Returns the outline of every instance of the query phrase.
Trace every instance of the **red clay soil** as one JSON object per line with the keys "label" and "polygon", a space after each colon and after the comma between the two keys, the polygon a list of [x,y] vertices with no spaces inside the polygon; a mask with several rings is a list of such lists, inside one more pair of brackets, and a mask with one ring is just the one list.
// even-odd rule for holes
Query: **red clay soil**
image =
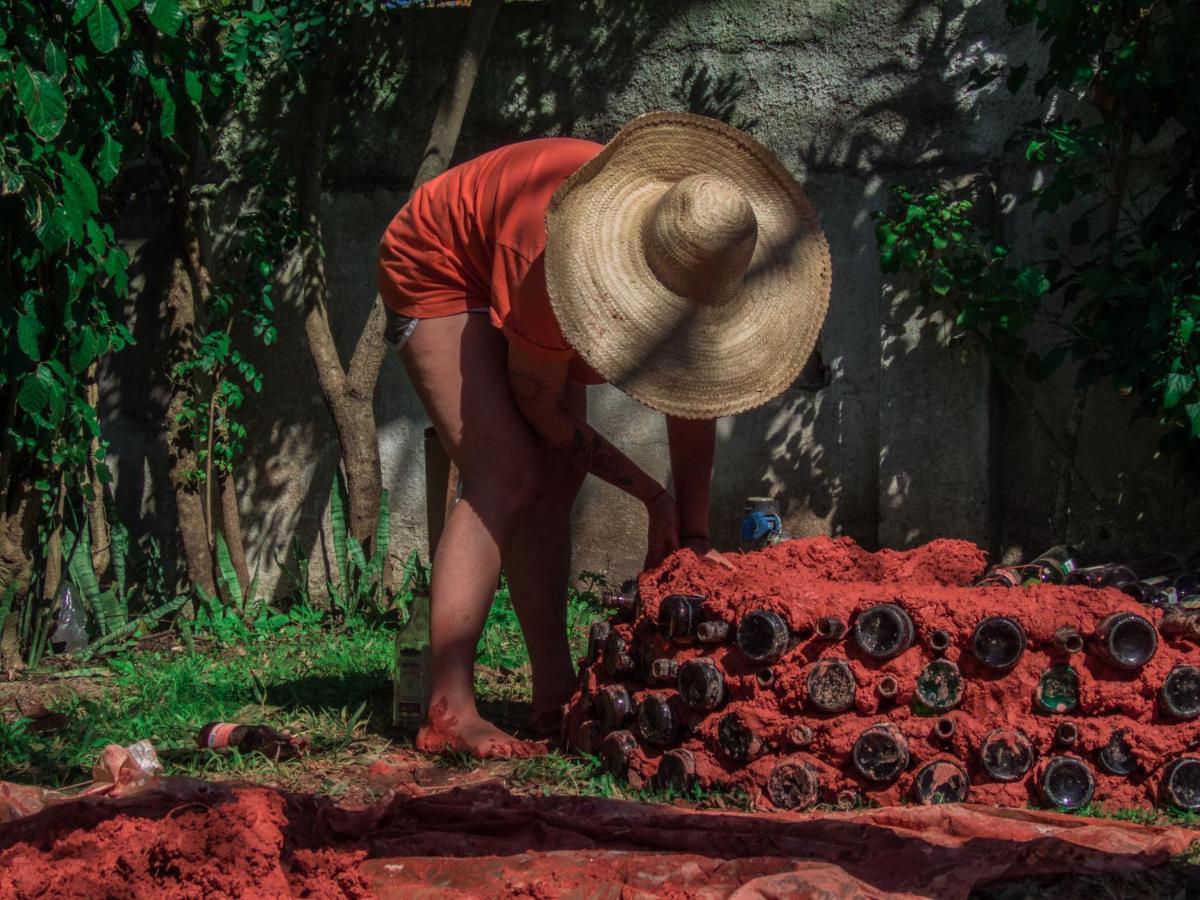
{"label": "red clay soil", "polygon": [[[1162,614],[1114,589],[1054,586],[970,588],[985,568],[985,554],[967,541],[939,540],[909,551],[866,552],[850,539],[818,538],[790,541],[756,553],[732,556],[739,569],[729,572],[682,550],[639,580],[642,618],[615,627],[635,653],[644,640],[679,661],[702,655],[714,659],[725,675],[728,701],[719,713],[735,710],[762,736],[773,761],[792,755],[821,773],[821,800],[832,803],[839,791],[850,790],[875,802],[894,803],[909,797],[917,767],[940,758],[956,758],[970,769],[972,802],[1022,807],[1036,801],[1036,769],[1015,783],[991,782],[978,764],[978,749],[987,734],[1001,725],[1020,729],[1031,740],[1039,758],[1065,751],[1054,749],[1054,728],[1065,719],[1078,726],[1079,738],[1070,753],[1093,763],[1097,802],[1113,807],[1150,806],[1158,801],[1158,773],[1165,761],[1200,744],[1200,721],[1164,721],[1157,709],[1157,694],[1167,673],[1178,663],[1200,664],[1198,648],[1184,639],[1160,637],[1158,652],[1144,668],[1133,673],[1108,666],[1092,652],[1065,657],[1054,646],[1055,629],[1068,624],[1087,637],[1107,614],[1128,610],[1158,623]],[[704,618],[734,623],[755,608],[777,612],[795,633],[809,635],[771,666],[774,683],[764,688],[756,677],[764,666],[750,662],[733,645],[667,644],[654,633],[658,607],[665,596],[678,593],[702,594]],[[850,640],[828,641],[812,635],[817,617],[834,616],[851,625],[857,612],[882,601],[900,604],[914,620],[916,639],[912,647],[890,660],[871,659]],[[915,714],[911,702],[916,676],[933,657],[924,640],[933,629],[946,629],[952,641],[943,658],[958,663],[966,686],[961,704],[947,715],[957,725],[953,738],[945,742],[933,735],[935,717]],[[682,747],[693,752],[701,785],[738,785],[760,800],[770,760],[748,767],[723,758],[715,735],[719,715],[689,713]],[[914,761],[899,779],[884,787],[864,781],[849,764],[851,746],[866,727],[887,720],[903,733]],[[1025,627],[1029,644],[1014,669],[1001,673],[987,669],[966,649],[977,621],[991,615],[1011,615]],[[805,704],[806,677],[813,662],[826,658],[847,659],[857,683],[855,708],[843,714],[818,714]],[[1079,709],[1067,716],[1035,713],[1034,697],[1041,675],[1050,665],[1069,661],[1079,676]],[[1143,773],[1127,777],[1107,775],[1095,767],[1095,753],[1120,729]],[[589,700],[598,687],[615,682],[597,664],[584,672],[569,716],[568,731],[589,714]],[[629,776],[634,785],[648,781],[657,770],[662,751],[643,744],[632,757]],[[786,737],[789,726],[806,723],[814,732],[811,746],[793,749]],[[899,683],[899,695],[884,701],[876,690],[880,679],[890,675]],[[673,685],[644,686],[626,677],[635,704],[648,689],[674,694]]]}
{"label": "red clay soil", "polygon": [[341,809],[324,799],[287,795],[263,788],[228,789],[191,782],[188,800],[174,787],[119,800],[96,798],[56,806],[0,827],[0,897],[229,897],[233,898],[318,897],[700,897],[751,896],[965,899],[973,888],[995,881],[1073,873],[1131,872],[1163,865],[1190,847],[1199,833],[1178,827],[1158,828],[1032,811],[1004,811],[968,805],[888,808],[824,814],[705,813],[594,798],[516,796],[491,783],[427,796],[386,801],[364,810]]}

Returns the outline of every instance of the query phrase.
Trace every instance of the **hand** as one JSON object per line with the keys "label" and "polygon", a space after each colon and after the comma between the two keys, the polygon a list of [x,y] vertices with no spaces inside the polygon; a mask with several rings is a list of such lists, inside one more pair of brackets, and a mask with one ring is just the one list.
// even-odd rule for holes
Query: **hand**
{"label": "hand", "polygon": [[675,499],[666,491],[662,491],[646,505],[649,518],[647,552],[644,569],[650,569],[657,565],[668,555],[679,547],[678,524]]}
{"label": "hand", "polygon": [[696,555],[705,560],[721,566],[732,571],[737,568],[728,558],[713,548],[708,538],[690,538],[682,541],[682,546],[692,550]]}

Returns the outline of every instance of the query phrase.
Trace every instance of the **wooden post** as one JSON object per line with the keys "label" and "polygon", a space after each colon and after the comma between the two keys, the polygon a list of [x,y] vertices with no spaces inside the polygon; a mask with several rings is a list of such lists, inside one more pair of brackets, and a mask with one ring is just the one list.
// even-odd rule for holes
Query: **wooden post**
{"label": "wooden post", "polygon": [[430,557],[432,561],[450,509],[457,495],[459,471],[448,455],[433,427],[426,427],[424,434],[424,442],[427,515],[427,534]]}

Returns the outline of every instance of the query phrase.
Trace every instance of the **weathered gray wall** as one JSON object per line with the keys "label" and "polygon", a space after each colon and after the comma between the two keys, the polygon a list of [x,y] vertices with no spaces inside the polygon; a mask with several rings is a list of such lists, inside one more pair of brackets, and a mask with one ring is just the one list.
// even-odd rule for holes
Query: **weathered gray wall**
{"label": "weathered gray wall", "polygon": [[[606,141],[630,117],[653,108],[686,109],[729,117],[774,150],[804,184],[820,213],[834,254],[833,298],[819,348],[832,373],[829,386],[813,394],[794,388],[760,410],[720,423],[712,525],[719,544],[731,545],[742,500],[764,492],[778,496],[793,534],[848,534],[868,545],[903,546],[941,536],[967,536],[999,552],[1035,549],[1049,543],[1066,518],[1069,537],[1099,548],[1188,545],[1187,499],[1170,469],[1153,456],[1153,425],[1129,426],[1128,411],[1106,385],[1090,393],[1076,465],[1095,497],[1076,478],[1062,483],[1061,433],[1072,402],[1069,373],[1047,387],[1018,386],[1040,411],[1040,419],[992,373],[983,351],[955,331],[945,310],[923,308],[879,271],[870,214],[885,204],[891,183],[924,179],[975,179],[1005,192],[1030,177],[1007,139],[1037,108],[995,87],[971,93],[962,84],[971,66],[1037,53],[1036,43],[1011,35],[998,0],[978,2],[791,0],[553,0],[504,6],[456,154],[460,160],[517,138],[563,133]],[[402,200],[429,128],[437,88],[452,61],[465,20],[463,9],[398,13],[392,27],[370,37],[340,89],[325,211],[334,331],[348,353],[373,299],[375,242]],[[271,577],[270,551],[297,537],[308,555],[319,558],[337,444],[314,379],[296,309],[280,310],[280,349],[262,357],[267,388],[251,401],[249,461],[241,473],[248,540]],[[425,539],[421,434],[426,418],[394,357],[384,367],[377,402],[385,482],[391,493],[395,553],[402,554]],[[575,512],[576,566],[622,574],[635,570],[642,554],[643,515],[634,502],[607,485],[588,482]],[[607,386],[590,390],[591,414],[601,430],[656,476],[667,477],[663,421]],[[126,420],[111,420],[124,474],[142,470],[126,458],[155,445]],[[266,140],[297,143],[301,135],[283,128]],[[232,130],[233,143],[264,138]],[[1022,247],[1030,228],[1006,237]],[[1064,491],[1057,524],[1052,512],[1058,491]]]}

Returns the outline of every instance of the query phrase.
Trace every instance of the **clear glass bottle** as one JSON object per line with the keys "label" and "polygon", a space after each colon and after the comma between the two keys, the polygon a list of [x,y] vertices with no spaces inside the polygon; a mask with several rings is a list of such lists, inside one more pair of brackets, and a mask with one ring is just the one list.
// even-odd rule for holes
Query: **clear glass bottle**
{"label": "clear glass bottle", "polygon": [[393,723],[399,728],[414,732],[424,720],[428,711],[429,699],[431,658],[430,633],[430,598],[428,588],[423,587],[413,591],[408,620],[398,633],[396,640],[396,665],[394,678]]}

